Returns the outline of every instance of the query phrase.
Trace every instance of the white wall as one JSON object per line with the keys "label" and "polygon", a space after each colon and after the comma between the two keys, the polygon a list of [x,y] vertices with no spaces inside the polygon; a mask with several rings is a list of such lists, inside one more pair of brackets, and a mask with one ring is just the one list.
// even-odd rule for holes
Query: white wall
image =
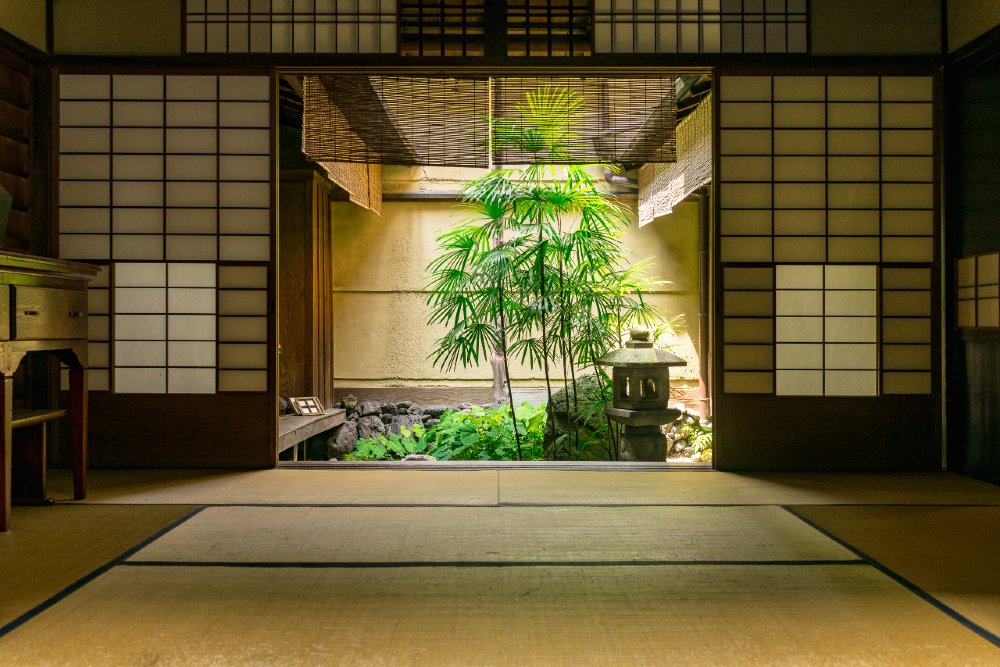
{"label": "white wall", "polygon": [[951,51],[958,49],[1000,24],[1000,0],[948,0],[947,4],[948,12],[948,46]]}
{"label": "white wall", "polygon": [[[488,364],[444,374],[427,357],[444,329],[428,327],[423,274],[435,254],[435,238],[461,217],[454,201],[385,201],[381,218],[348,202],[333,203],[335,343],[335,383],[342,387],[441,385],[490,385],[492,376]],[[697,378],[697,355],[690,340],[697,340],[697,259],[695,253],[697,226],[697,204],[680,204],[675,213],[640,229],[634,219],[623,240],[635,257],[655,256],[653,275],[673,282],[648,298],[667,313],[685,313],[690,328],[679,337],[675,351],[689,360],[689,366],[673,376]],[[393,167],[384,169],[384,190],[397,192],[404,189],[454,191],[466,171]],[[516,384],[537,384],[543,376],[539,368],[532,372],[515,364],[511,372]]]}
{"label": "white wall", "polygon": [[22,40],[41,50],[46,50],[46,3],[41,0],[0,0],[0,27]]}

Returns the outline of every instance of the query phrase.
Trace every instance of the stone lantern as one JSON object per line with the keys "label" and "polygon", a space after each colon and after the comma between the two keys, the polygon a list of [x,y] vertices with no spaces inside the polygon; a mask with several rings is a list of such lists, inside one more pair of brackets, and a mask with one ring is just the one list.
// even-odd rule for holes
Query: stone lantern
{"label": "stone lantern", "polygon": [[660,430],[660,425],[674,421],[681,411],[668,408],[669,394],[669,367],[687,365],[684,360],[665,350],[654,348],[647,329],[633,328],[626,346],[609,352],[597,360],[598,364],[612,367],[613,407],[604,411],[609,418],[624,425],[619,445],[621,461],[653,461],[662,462],[666,460],[666,440]]}

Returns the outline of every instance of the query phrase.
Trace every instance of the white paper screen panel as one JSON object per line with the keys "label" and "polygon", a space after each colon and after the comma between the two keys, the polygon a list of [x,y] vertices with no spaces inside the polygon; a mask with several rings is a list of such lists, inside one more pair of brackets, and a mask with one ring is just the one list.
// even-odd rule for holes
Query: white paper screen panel
{"label": "white paper screen panel", "polygon": [[779,265],[775,267],[776,287],[776,375],[775,393],[779,395],[874,395],[877,391],[877,267],[862,265]]}
{"label": "white paper screen panel", "polygon": [[[271,185],[270,162],[270,80],[264,76],[61,75],[61,110],[60,160],[60,215],[68,224],[61,226],[60,254],[69,259],[175,261],[227,260],[267,262],[269,257]],[[110,232],[114,238],[99,238]]]}
{"label": "white paper screen panel", "polygon": [[219,391],[265,391],[267,386],[267,370],[269,363],[267,356],[267,316],[269,308],[267,287],[268,283],[268,268],[264,266],[220,266],[218,275],[219,293],[218,327],[219,331]]}
{"label": "white paper screen panel", "polygon": [[187,0],[185,19],[185,51],[192,53],[396,53],[397,12],[395,0],[226,0]]}
{"label": "white paper screen panel", "polygon": [[[65,74],[60,76],[59,212],[61,257],[108,264],[115,285],[106,287],[106,299],[95,292],[95,303],[107,302],[106,310],[92,309],[91,332],[94,360],[105,360],[105,379],[91,380],[91,388],[122,393],[147,392],[214,393],[233,383],[220,377],[219,271],[224,263],[234,262],[263,272],[262,294],[266,295],[267,265],[270,261],[273,187],[271,148],[271,82],[268,76]],[[268,312],[259,308],[254,317],[226,325],[226,335],[260,345],[268,342]],[[266,391],[267,362],[251,370],[264,372],[264,384],[241,379],[243,390]]]}
{"label": "white paper screen panel", "polygon": [[726,267],[722,278],[725,288],[723,303],[723,351],[724,391],[738,393],[772,393],[774,381],[774,277],[772,267]]}
{"label": "white paper screen panel", "polygon": [[807,9],[805,0],[784,0],[780,2],[757,0],[693,0],[681,2],[674,0],[623,1],[619,0],[594,0],[594,49],[600,53],[807,53]]}
{"label": "white paper screen panel", "polygon": [[114,352],[114,390],[119,393],[215,393],[216,343],[215,339],[216,265],[212,263],[140,263],[120,262],[115,265],[113,296],[115,329]]}
{"label": "white paper screen panel", "polygon": [[957,264],[957,283],[956,316],[957,326],[961,328],[1000,328],[1000,252],[960,258]]}
{"label": "white paper screen panel", "polygon": [[[792,395],[876,395],[882,393],[930,393],[937,364],[933,356],[931,275],[937,251],[934,242],[936,209],[932,77],[920,76],[722,76],[718,84],[719,160],[716,171],[720,238],[719,254],[723,269],[723,331],[728,345],[770,342],[774,345],[774,368],[755,368],[755,378],[738,375],[751,370],[724,366],[724,392],[763,392],[772,378],[774,393]],[[755,265],[776,270],[773,311],[763,309],[768,293],[754,294],[759,311],[730,280],[730,268],[748,270]],[[959,321],[969,323],[979,314],[977,285],[960,290]],[[773,319],[773,338],[739,320],[767,315]]]}
{"label": "white paper screen panel", "polygon": [[[110,387],[110,359],[111,353],[110,328],[110,301],[111,274],[109,265],[102,265],[97,273],[88,285],[88,387],[90,391],[107,391]],[[62,366],[62,388],[68,391],[68,368]]]}
{"label": "white paper screen panel", "polygon": [[932,273],[930,268],[897,268],[883,267],[882,272],[882,345],[881,349],[882,391],[886,394],[929,394],[933,389],[932,373],[935,367],[933,357],[931,288],[932,284]]}

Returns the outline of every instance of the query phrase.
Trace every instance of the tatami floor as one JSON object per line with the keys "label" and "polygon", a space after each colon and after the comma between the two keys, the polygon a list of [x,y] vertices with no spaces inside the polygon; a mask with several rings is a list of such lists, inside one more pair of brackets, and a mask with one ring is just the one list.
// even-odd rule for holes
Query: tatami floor
{"label": "tatami floor", "polygon": [[954,475],[774,474],[742,475],[701,471],[431,470],[92,471],[88,500],[72,503],[70,479],[55,473],[51,483],[56,507],[15,507],[12,531],[0,535],[0,665],[1000,665],[1000,488]]}

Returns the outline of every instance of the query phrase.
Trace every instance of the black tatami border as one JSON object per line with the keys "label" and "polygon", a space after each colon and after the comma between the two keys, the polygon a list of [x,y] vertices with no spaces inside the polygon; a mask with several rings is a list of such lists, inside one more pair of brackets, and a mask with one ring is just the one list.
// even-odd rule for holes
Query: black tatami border
{"label": "black tatami border", "polygon": [[814,521],[801,514],[793,506],[781,505],[782,508],[809,526],[831,539],[858,556],[864,562],[902,586],[942,612],[996,646],[1000,648],[1000,636],[988,630],[965,616],[930,593],[891,569],[876,559],[847,542]]}
{"label": "black tatami border", "polygon": [[205,509],[207,505],[201,505],[171,523],[76,581],[33,608],[4,625],[0,627],[0,638],[64,599],[98,577],[117,566],[142,549],[184,523]]}
{"label": "black tatami border", "polygon": [[558,568],[652,566],[796,566],[867,565],[863,559],[838,559],[834,560],[657,560],[557,561],[385,561],[379,562],[319,561],[125,561],[117,565],[131,567],[207,567],[285,569],[398,569],[421,568],[513,568],[536,567]]}
{"label": "black tatami border", "polygon": [[[200,504],[191,511],[0,628],[2,637],[64,599],[101,575],[118,566],[135,567],[209,567],[283,569],[300,568],[329,569],[477,568],[567,567],[738,566],[870,566],[891,579],[995,646],[1000,647],[1000,636],[984,628],[872,557],[798,512],[792,505],[768,503],[620,503],[616,504],[542,503],[502,503],[483,505],[456,504],[362,503],[312,504],[308,503],[268,504],[240,503]],[[481,509],[509,507],[588,507],[592,508],[663,507],[778,507],[856,555],[857,559],[811,560],[646,560],[638,561],[449,561],[357,562],[267,562],[129,561],[132,556],[205,510],[214,507],[367,508],[452,508]],[[826,507],[917,507],[922,506],[945,507],[994,507],[998,505],[962,504],[946,505],[919,503],[844,503],[816,505]]]}
{"label": "black tatami border", "polygon": [[[923,502],[903,503],[895,502],[815,503],[800,503],[786,504],[770,502],[716,503],[698,502],[685,503],[675,502],[630,502],[608,503],[548,502],[519,502],[503,501],[498,503],[414,503],[400,502],[394,503],[360,502],[267,503],[261,502],[202,503],[182,502],[160,502],[147,504],[166,505],[200,505],[202,509],[222,507],[237,508],[241,507],[252,508],[262,507],[269,508],[451,508],[478,509],[515,508],[618,508],[641,507],[715,508],[736,507],[771,507],[784,508],[790,506],[849,507],[926,507],[949,508],[1000,508],[1000,503],[931,503]],[[105,506],[133,506],[137,503],[122,503],[75,501],[72,505]]]}

